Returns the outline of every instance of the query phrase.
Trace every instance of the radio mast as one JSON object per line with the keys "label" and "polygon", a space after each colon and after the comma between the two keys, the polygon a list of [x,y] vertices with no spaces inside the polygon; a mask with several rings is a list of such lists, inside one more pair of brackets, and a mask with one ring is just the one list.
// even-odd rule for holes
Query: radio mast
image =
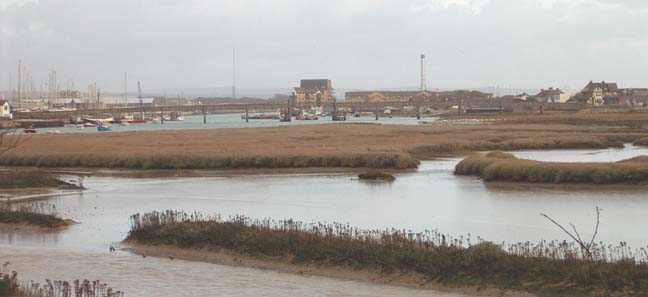
{"label": "radio mast", "polygon": [[22,62],[20,59],[18,62],[18,67],[17,86],[17,95],[19,108],[22,108],[21,83],[21,74]]}
{"label": "radio mast", "polygon": [[427,85],[426,80],[427,82],[426,76],[425,57],[424,53],[420,55],[421,63],[421,79],[420,90],[423,91],[427,91]]}
{"label": "radio mast", "polygon": [[233,61],[232,67],[233,65],[232,72],[233,83],[232,88],[232,98],[235,99],[237,98],[236,91],[236,53],[235,48],[233,48],[232,63]]}

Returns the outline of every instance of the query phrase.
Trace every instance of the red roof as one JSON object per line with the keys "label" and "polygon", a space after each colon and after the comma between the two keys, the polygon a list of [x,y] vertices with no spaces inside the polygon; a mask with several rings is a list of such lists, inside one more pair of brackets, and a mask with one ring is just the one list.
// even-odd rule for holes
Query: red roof
{"label": "red roof", "polygon": [[540,93],[536,95],[536,97],[541,98],[546,98],[558,96],[565,93],[560,90],[561,89],[555,89],[552,88],[545,90],[546,89],[542,89]]}
{"label": "red roof", "polygon": [[597,87],[602,89],[605,92],[614,93],[618,93],[619,89],[617,83],[607,83],[604,81],[600,83],[597,83],[590,81],[583,90],[583,92],[590,94],[594,91]]}

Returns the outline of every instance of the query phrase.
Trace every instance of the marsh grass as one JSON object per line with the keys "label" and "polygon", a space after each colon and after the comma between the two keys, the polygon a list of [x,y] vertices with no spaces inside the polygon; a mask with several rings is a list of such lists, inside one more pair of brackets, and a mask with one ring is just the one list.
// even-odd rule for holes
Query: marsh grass
{"label": "marsh grass", "polygon": [[55,206],[43,203],[16,204],[7,202],[0,202],[0,223],[7,224],[28,225],[45,228],[54,228],[66,226],[69,222],[61,218],[57,213]]}
{"label": "marsh grass", "polygon": [[233,156],[229,157],[211,156],[194,156],[170,155],[125,157],[121,156],[79,155],[16,156],[10,155],[0,158],[0,165],[12,166],[63,167],[88,167],[142,169],[235,169],[258,168],[299,168],[322,167],[359,168],[391,168],[400,169],[417,168],[419,161],[405,154],[369,154],[350,154],[334,156],[310,156],[306,155],[284,156]]}
{"label": "marsh grass", "polygon": [[378,181],[382,181],[391,182],[396,180],[396,177],[391,174],[379,172],[365,172],[367,173],[362,173],[358,175],[359,180]]}
{"label": "marsh grass", "polygon": [[420,158],[424,158],[430,156],[437,156],[440,154],[462,153],[480,151],[505,151],[526,150],[533,149],[537,150],[550,149],[587,149],[608,148],[612,147],[623,148],[623,139],[619,139],[612,137],[594,137],[584,136],[582,137],[562,137],[546,138],[532,137],[512,139],[500,141],[494,140],[488,141],[452,142],[448,142],[425,146],[419,146],[410,150],[411,154]]}
{"label": "marsh grass", "polygon": [[635,141],[634,144],[634,145],[639,146],[648,146],[648,137],[644,138],[642,138]]}
{"label": "marsh grass", "polygon": [[457,164],[455,168],[455,175],[471,175],[478,176],[487,181],[501,181],[543,183],[574,183],[597,184],[642,184],[648,182],[648,157],[639,157],[612,163],[574,163],[544,162],[518,159],[504,153],[499,152],[494,154],[469,156]]}
{"label": "marsh grass", "polygon": [[48,173],[29,170],[22,170],[16,171],[10,170],[12,171],[4,171],[0,172],[0,189],[23,188],[56,188],[79,189],[79,186],[60,180],[56,175]]}
{"label": "marsh grass", "polygon": [[7,262],[0,267],[0,296],[5,297],[123,297],[124,293],[120,291],[115,291],[106,284],[99,281],[80,280],[76,280],[72,282],[56,280],[46,280],[43,285],[34,282],[24,283],[18,280],[18,274],[14,271],[10,272],[6,270],[9,263]]}
{"label": "marsh grass", "polygon": [[131,219],[131,230],[125,240],[150,245],[168,245],[190,249],[206,249],[234,251],[245,255],[286,259],[296,264],[308,264],[357,269],[365,269],[386,273],[416,273],[431,281],[452,285],[484,285],[526,290],[535,292],[547,289],[588,295],[588,292],[606,289],[617,292],[639,292],[648,290],[648,255],[645,248],[634,250],[623,243],[613,246],[599,242],[592,245],[592,257],[586,256],[578,244],[561,241],[543,241],[536,243],[494,244],[478,237],[474,242],[470,235],[454,237],[430,229],[419,233],[406,230],[389,229],[379,230],[365,230],[353,227],[347,224],[307,223],[291,220],[276,221],[271,219],[255,220],[240,215],[224,219],[217,215],[210,216],[199,213],[188,213],[171,211],[133,215]]}

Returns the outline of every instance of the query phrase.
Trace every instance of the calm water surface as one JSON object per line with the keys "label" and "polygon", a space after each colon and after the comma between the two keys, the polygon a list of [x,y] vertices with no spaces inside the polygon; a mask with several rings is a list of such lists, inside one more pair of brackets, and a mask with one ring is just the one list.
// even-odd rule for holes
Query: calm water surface
{"label": "calm water surface", "polygon": [[[603,208],[599,239],[612,243],[624,241],[635,247],[648,245],[646,230],[648,223],[648,199],[645,188],[619,190],[591,188],[587,189],[523,187],[490,187],[473,177],[456,177],[451,173],[459,159],[448,159],[443,161],[423,162],[418,172],[398,174],[396,182],[389,184],[375,184],[359,182],[351,174],[313,174],[228,176],[139,179],[112,177],[91,177],[84,182],[89,191],[58,197],[52,200],[64,216],[82,222],[58,234],[28,234],[0,230],[0,260],[13,262],[12,267],[30,279],[59,278],[100,278],[118,288],[127,290],[131,296],[145,296],[140,293],[161,286],[175,293],[166,296],[245,296],[262,294],[275,296],[316,295],[339,296],[413,296],[420,295],[445,296],[438,293],[320,278],[298,276],[217,265],[164,259],[140,258],[125,252],[108,254],[108,246],[123,239],[129,227],[128,216],[134,213],[170,209],[219,213],[224,215],[243,214],[256,218],[292,218],[305,221],[346,222],[364,228],[398,228],[415,230],[436,229],[449,234],[479,236],[494,241],[518,242],[545,239],[568,239],[538,214],[546,213],[565,223],[572,222],[587,236],[595,222],[595,205]],[[616,161],[640,155],[648,155],[648,149],[627,146],[623,149],[590,150],[538,151],[515,152],[518,157],[550,161],[588,162],[593,161]],[[133,280],[142,281],[140,288]],[[167,291],[159,291],[159,297]],[[54,265],[44,265],[48,261]]]}
{"label": "calm water surface", "polygon": [[[248,128],[263,127],[271,127],[297,125],[333,124],[338,123],[371,123],[389,125],[416,125],[437,120],[438,118],[432,117],[428,117],[418,120],[414,117],[405,117],[381,118],[377,121],[372,117],[349,117],[347,121],[339,122],[333,122],[331,117],[323,117],[318,120],[308,121],[303,121],[281,122],[278,120],[251,120],[247,123],[240,118],[241,114],[215,114],[207,116],[207,124],[203,124],[203,116],[186,116],[184,121],[165,121],[164,124],[155,124],[151,123],[143,124],[133,124],[128,126],[112,125],[112,132],[100,132],[107,133],[138,131],[177,130],[200,129]],[[66,127],[48,128],[37,129],[39,133],[47,133],[53,131],[58,131],[62,133],[97,133],[97,128],[87,128],[71,126]]]}

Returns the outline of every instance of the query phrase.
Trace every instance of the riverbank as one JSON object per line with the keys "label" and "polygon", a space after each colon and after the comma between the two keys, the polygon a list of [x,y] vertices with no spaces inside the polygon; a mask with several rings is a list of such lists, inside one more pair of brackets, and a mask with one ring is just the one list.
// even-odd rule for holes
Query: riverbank
{"label": "riverbank", "polygon": [[360,269],[355,269],[317,265],[298,264],[292,263],[289,257],[272,257],[251,256],[232,251],[209,249],[184,249],[169,245],[149,245],[132,242],[123,242],[122,248],[138,255],[162,258],[169,258],[240,267],[244,267],[307,276],[316,276],[355,281],[412,288],[454,293],[471,296],[496,297],[529,297],[538,295],[525,292],[509,291],[504,292],[500,289],[489,287],[476,286],[470,287],[450,286],[427,280],[424,275],[406,272],[400,273],[383,273],[374,270]]}
{"label": "riverbank", "polygon": [[19,148],[8,153],[0,159],[0,166],[73,167],[144,169],[228,169],[321,168],[374,168],[405,170],[417,167],[420,160],[428,160],[440,157],[464,155],[474,151],[495,150],[552,149],[601,148],[617,147],[648,137],[648,131],[636,123],[648,123],[648,117],[642,114],[639,118],[629,122],[620,118],[605,125],[589,125],[590,121],[565,124],[570,115],[552,116],[545,121],[538,115],[539,122],[513,124],[507,121],[496,122],[488,125],[424,125],[412,126],[353,124],[318,125],[263,128],[133,132],[95,134],[69,134],[29,135]]}
{"label": "riverbank", "polygon": [[14,170],[0,171],[0,191],[4,190],[13,189],[52,188],[74,190],[82,190],[81,186],[61,180],[56,174],[36,170],[26,169],[21,170]]}
{"label": "riverbank", "polygon": [[534,183],[569,184],[620,185],[648,185],[648,157],[643,156],[610,163],[587,163],[547,162],[519,159],[510,154],[497,151],[482,155],[476,155],[468,157],[457,164],[455,168],[455,175],[464,175],[477,176],[488,182],[492,181],[507,182]]}
{"label": "riverbank", "polygon": [[[379,281],[403,276],[398,282],[417,285],[428,283],[452,287],[490,287],[507,290],[520,290],[543,296],[592,296],[604,290],[624,294],[647,290],[648,283],[644,277],[648,271],[648,264],[632,255],[626,256],[627,246],[617,249],[596,243],[590,247],[591,255],[586,257],[577,245],[558,242],[541,242],[537,245],[522,243],[501,246],[480,240],[472,246],[469,238],[459,237],[455,238],[435,231],[416,233],[391,229],[381,230],[361,230],[345,224],[305,223],[294,221],[252,220],[242,216],[234,216],[222,221],[219,216],[205,216],[201,214],[166,211],[133,216],[131,229],[125,242],[138,244],[140,252],[158,254],[171,252],[181,254],[187,250],[187,258],[199,257],[200,252],[209,251],[203,258],[239,264],[244,262],[237,255],[253,258],[248,265],[271,265],[297,265],[298,272],[314,267],[328,269],[343,275],[349,271],[358,271],[360,275],[368,273]],[[613,261],[606,257],[621,257]],[[267,264],[268,259],[279,264]],[[182,249],[173,252],[169,247]]]}
{"label": "riverbank", "polygon": [[56,215],[54,207],[44,204],[28,204],[14,205],[10,203],[0,202],[0,228],[19,230],[36,231],[59,231],[64,229],[73,224],[77,224],[72,220],[68,220],[61,218],[57,213]]}

